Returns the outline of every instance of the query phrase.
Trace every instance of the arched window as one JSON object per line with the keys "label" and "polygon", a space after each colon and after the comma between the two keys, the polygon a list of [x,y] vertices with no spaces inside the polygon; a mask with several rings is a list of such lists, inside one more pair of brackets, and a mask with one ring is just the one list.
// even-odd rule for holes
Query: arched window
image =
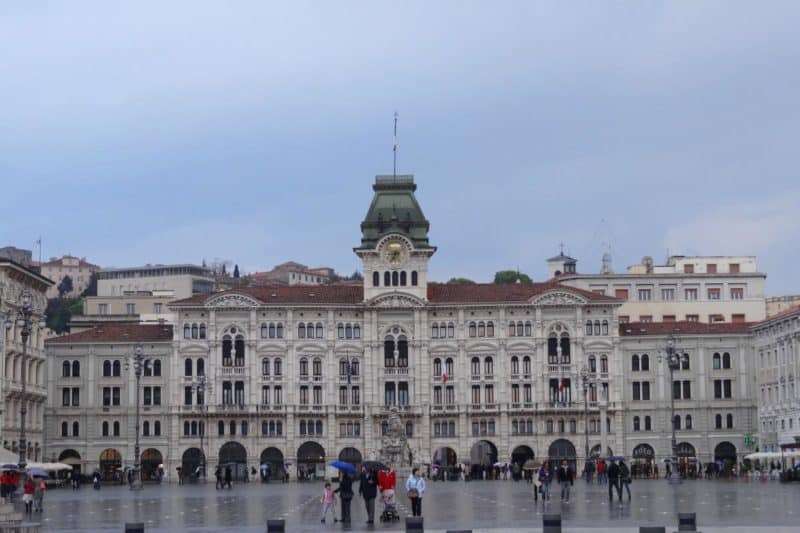
{"label": "arched window", "polygon": [[249,431],[249,425],[247,421],[242,421],[241,424],[241,433],[243,436],[247,436]]}
{"label": "arched window", "polygon": [[321,323],[317,323],[315,327],[315,337],[319,339],[323,338],[324,337],[323,330],[323,324]]}
{"label": "arched window", "polygon": [[389,271],[385,271],[387,272],[384,272],[384,286],[391,286],[391,274]]}
{"label": "arched window", "polygon": [[267,421],[262,421],[261,426],[261,432],[262,436],[265,436],[269,434],[268,429],[268,425]]}
{"label": "arched window", "polygon": [[594,355],[590,355],[588,358],[589,368],[589,372],[591,373],[595,373],[597,372],[596,359]]}
{"label": "arched window", "polygon": [[477,333],[478,337],[484,337],[486,333],[485,330],[485,325],[482,321],[478,323],[478,331]]}
{"label": "arched window", "polygon": [[649,358],[648,354],[643,354],[641,357],[641,371],[649,371]]}
{"label": "arched window", "polygon": [[197,423],[196,421],[192,421],[190,427],[190,433],[192,436],[196,436],[197,434],[198,428]]}
{"label": "arched window", "polygon": [[199,358],[196,363],[196,372],[197,376],[201,376],[205,375],[204,370],[204,360],[203,358]]}
{"label": "arched window", "polygon": [[150,434],[150,426],[149,421],[144,421],[142,425],[142,435],[145,436],[149,436]]}
{"label": "arched window", "polygon": [[637,432],[640,431],[640,418],[637,416],[636,415],[633,419],[633,431]]}
{"label": "arched window", "polygon": [[282,376],[282,362],[281,358],[275,358],[273,365],[274,374],[277,378],[277,376]]}
{"label": "arched window", "polygon": [[190,324],[186,323],[185,325],[184,323],[183,334],[184,339],[190,339],[190,328],[191,328]]}
{"label": "arched window", "polygon": [[158,420],[154,422],[154,435],[156,436],[160,436],[161,434],[161,427],[160,420],[159,422]]}
{"label": "arched window", "polygon": [[682,358],[681,361],[681,370],[690,370],[690,357],[688,353],[684,353]]}
{"label": "arched window", "polygon": [[63,437],[67,437],[68,435],[68,423],[66,422],[62,422],[61,427],[61,436]]}
{"label": "arched window", "polygon": [[279,338],[283,338],[283,325],[282,323],[278,323],[276,326],[276,337]]}
{"label": "arched window", "polygon": [[484,360],[485,375],[488,376],[493,376],[493,358],[491,357],[486,357]]}
{"label": "arched window", "polygon": [[634,371],[639,371],[640,369],[639,360],[639,356],[635,354],[634,354],[631,359],[631,370]]}
{"label": "arched window", "polygon": [[407,282],[407,275],[405,271],[401,271],[400,274],[400,286],[406,286]]}
{"label": "arched window", "polygon": [[522,322],[520,320],[516,325],[516,332],[517,336],[523,336],[524,334],[524,327]]}
{"label": "arched window", "polygon": [[487,328],[486,332],[488,337],[493,337],[494,335],[494,325],[492,321],[488,321],[490,322],[487,322]]}
{"label": "arched window", "polygon": [[565,424],[564,419],[559,419],[558,422],[558,432],[560,433],[564,433],[565,431]]}
{"label": "arched window", "polygon": [[515,337],[516,335],[516,331],[515,324],[514,322],[510,322],[508,326],[508,336],[511,337]]}
{"label": "arched window", "polygon": [[350,363],[350,367],[351,375],[354,376],[359,376],[360,366],[358,359],[351,359]]}
{"label": "arched window", "polygon": [[478,357],[473,357],[471,360],[471,375],[474,376],[479,376],[480,374],[480,361]]}
{"label": "arched window", "polygon": [[604,335],[608,335],[609,333],[609,324],[607,320],[603,320],[602,325],[602,334]]}
{"label": "arched window", "polygon": [[312,363],[312,371],[314,376],[317,377],[321,377],[322,375],[322,363],[321,359],[317,358],[315,358]]}
{"label": "arched window", "polygon": [[113,424],[113,435],[116,436],[120,436],[120,425],[119,421],[114,421]]}
{"label": "arched window", "polygon": [[734,427],[733,420],[733,414],[727,414],[726,417],[726,427],[728,428],[732,428]]}
{"label": "arched window", "polygon": [[715,417],[715,428],[717,429],[721,429],[722,427],[722,415],[720,414],[716,414]]}
{"label": "arched window", "polygon": [[229,424],[229,434],[232,435],[236,435],[236,422],[234,421],[230,421]]}
{"label": "arched window", "polygon": [[601,331],[600,326],[600,322],[601,321],[598,320],[594,321],[594,335],[600,335]]}
{"label": "arched window", "polygon": [[673,421],[674,429],[676,430],[680,430],[681,428],[681,420],[680,415],[675,415]]}
{"label": "arched window", "polygon": [[80,377],[80,362],[78,361],[73,361],[72,364],[72,377]]}
{"label": "arched window", "polygon": [[722,369],[721,368],[721,357],[719,353],[714,353],[712,357],[712,366],[714,370]]}
{"label": "arched window", "polygon": [[690,430],[688,429],[692,429],[692,416],[687,414],[685,417],[685,429]]}
{"label": "arched window", "polygon": [[223,366],[231,366],[232,364],[231,358],[232,354],[232,346],[233,348],[232,338],[228,335],[224,335],[222,342],[222,348]]}
{"label": "arched window", "polygon": [[454,363],[452,358],[447,358],[445,361],[445,372],[447,373],[448,379],[451,379],[453,375],[453,369]]}
{"label": "arched window", "polygon": [[337,328],[337,336],[340,340],[345,338],[345,331],[344,324],[342,323],[338,323]]}
{"label": "arched window", "polygon": [[275,328],[275,324],[271,322],[270,322],[268,326],[268,338],[275,338],[276,334]]}
{"label": "arched window", "polygon": [[260,329],[260,335],[262,339],[267,338],[268,338],[269,330],[267,323],[262,323]]}
{"label": "arched window", "polygon": [[304,323],[300,323],[298,326],[298,338],[303,339],[305,338],[306,334],[306,327]]}
{"label": "arched window", "polygon": [[571,346],[569,335],[565,333],[561,336],[560,340],[561,354],[561,364],[570,364]]}
{"label": "arched window", "polygon": [[393,271],[395,272],[392,272],[392,286],[398,286],[399,284],[399,276],[397,271]]}
{"label": "arched window", "polygon": [[300,376],[304,376],[307,377],[308,375],[308,360],[305,358],[301,358],[299,362],[299,372]]}
{"label": "arched window", "polygon": [[361,329],[359,324],[354,324],[353,327],[353,338],[356,339],[360,339],[361,337]]}
{"label": "arched window", "polygon": [[191,338],[194,339],[198,339],[199,335],[198,323],[193,323],[191,329]]}
{"label": "arched window", "polygon": [[531,372],[531,358],[528,356],[524,356],[523,359],[523,374],[526,376],[530,376]]}
{"label": "arched window", "polygon": [[608,361],[607,356],[603,355],[600,358],[600,372],[603,373],[608,373]]}
{"label": "arched window", "polygon": [[372,283],[374,287],[378,287],[380,284],[380,276],[378,272],[373,272]]}
{"label": "arched window", "polygon": [[323,424],[321,420],[317,420],[315,425],[316,427],[316,435],[322,435],[323,433]]}
{"label": "arched window", "polygon": [[109,377],[112,375],[111,370],[111,361],[107,360],[106,359],[103,363],[103,376],[105,377]]}
{"label": "arched window", "polygon": [[[725,352],[722,357],[722,368],[725,369],[730,369],[731,367],[731,357],[729,353]],[[77,375],[74,368],[75,363],[73,363],[73,376]]]}
{"label": "arched window", "polygon": [[188,358],[187,358],[184,363],[184,375],[189,377],[192,376],[192,360]]}
{"label": "arched window", "polygon": [[433,375],[436,377],[440,377],[442,374],[442,368],[441,359],[437,358],[435,358],[433,362]]}
{"label": "arched window", "polygon": [[532,325],[530,321],[525,321],[524,326],[525,336],[532,336]]}
{"label": "arched window", "polygon": [[270,362],[269,358],[264,357],[266,358],[262,358],[262,375],[265,376],[269,376],[270,372]]}
{"label": "arched window", "polygon": [[412,271],[411,274],[411,285],[413,286],[417,286],[418,284],[418,275],[417,271]]}
{"label": "arched window", "polygon": [[223,436],[225,432],[225,425],[223,421],[219,421],[218,424],[218,434],[219,436]]}
{"label": "arched window", "polygon": [[103,421],[102,424],[102,436],[109,436],[109,425],[107,421]]}
{"label": "arched window", "polygon": [[153,376],[157,376],[155,377],[161,376],[161,361],[157,358],[153,363]]}
{"label": "arched window", "polygon": [[518,357],[514,356],[511,359],[511,372],[512,376],[519,374],[519,361]]}
{"label": "arched window", "polygon": [[407,437],[413,437],[413,422],[411,421],[407,421],[405,427],[406,438]]}
{"label": "arched window", "polygon": [[434,323],[433,323],[431,327],[431,339],[435,339],[439,337],[439,329],[438,324]]}
{"label": "arched window", "polygon": [[477,333],[477,324],[474,322],[470,322],[469,325],[469,337],[476,337]]}
{"label": "arched window", "polygon": [[71,373],[71,365],[69,361],[64,361],[62,365],[62,377],[70,377]]}
{"label": "arched window", "polygon": [[206,327],[205,323],[201,323],[199,327],[199,338],[202,339],[206,339]]}
{"label": "arched window", "polygon": [[585,334],[590,337],[593,333],[592,322],[591,320],[587,320],[585,326]]}
{"label": "arched window", "polygon": [[647,431],[651,431],[651,417],[649,416],[645,416],[644,419],[644,430]]}

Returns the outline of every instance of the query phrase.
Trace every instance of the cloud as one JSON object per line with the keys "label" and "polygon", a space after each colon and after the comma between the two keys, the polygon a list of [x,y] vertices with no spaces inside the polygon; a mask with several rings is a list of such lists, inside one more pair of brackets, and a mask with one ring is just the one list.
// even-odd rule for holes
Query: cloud
{"label": "cloud", "polygon": [[773,196],[749,204],[742,202],[721,206],[668,229],[664,241],[671,253],[714,255],[759,255],[771,252],[785,243],[800,241],[800,221],[796,199],[800,191],[788,192],[780,196]]}

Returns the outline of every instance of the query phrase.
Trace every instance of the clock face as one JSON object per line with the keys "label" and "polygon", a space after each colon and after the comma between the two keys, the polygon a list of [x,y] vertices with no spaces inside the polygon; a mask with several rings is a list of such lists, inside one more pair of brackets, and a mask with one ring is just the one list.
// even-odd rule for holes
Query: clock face
{"label": "clock face", "polygon": [[385,247],[383,253],[384,260],[391,265],[399,265],[405,260],[406,252],[405,246],[401,242],[391,241]]}

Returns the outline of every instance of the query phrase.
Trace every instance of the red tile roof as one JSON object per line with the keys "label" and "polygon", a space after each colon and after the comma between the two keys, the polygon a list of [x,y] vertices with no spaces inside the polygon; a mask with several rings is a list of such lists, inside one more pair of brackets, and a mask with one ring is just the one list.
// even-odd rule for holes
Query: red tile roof
{"label": "red tile roof", "polygon": [[[549,290],[556,289],[581,296],[592,302],[621,302],[617,298],[558,284],[554,282],[514,284],[449,284],[432,283],[428,285],[428,300],[432,303],[475,303],[526,302],[532,298]],[[363,302],[363,287],[359,285],[333,284],[335,285],[292,285],[248,286],[207,295],[197,295],[171,303],[176,306],[189,305],[201,305],[211,298],[226,294],[241,294],[250,296],[264,303],[299,304],[336,304],[355,305]]]}
{"label": "red tile roof", "polygon": [[136,324],[114,323],[106,323],[97,325],[90,329],[76,333],[55,337],[45,340],[46,344],[110,342],[153,342],[170,341],[173,337],[173,330],[171,325]]}
{"label": "red tile roof", "polygon": [[775,320],[779,320],[792,315],[796,314],[800,314],[800,305],[796,305],[786,309],[772,316],[767,318],[762,321],[752,324],[753,327],[757,327]]}
{"label": "red tile roof", "polygon": [[639,322],[635,322],[619,325],[620,336],[670,335],[709,335],[732,334],[744,334],[748,333],[753,323],[737,323],[727,322],[710,324],[706,323],[682,321],[676,322],[655,322],[649,323]]}

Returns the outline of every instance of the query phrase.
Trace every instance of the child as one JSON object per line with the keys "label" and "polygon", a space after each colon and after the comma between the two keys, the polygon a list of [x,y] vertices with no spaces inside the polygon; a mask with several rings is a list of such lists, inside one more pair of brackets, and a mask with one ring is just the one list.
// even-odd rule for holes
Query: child
{"label": "child", "polygon": [[334,519],[334,523],[338,522],[335,512],[335,499],[336,497],[330,482],[326,482],[324,488],[320,501],[322,505],[321,523],[325,523],[326,515],[329,509]]}

